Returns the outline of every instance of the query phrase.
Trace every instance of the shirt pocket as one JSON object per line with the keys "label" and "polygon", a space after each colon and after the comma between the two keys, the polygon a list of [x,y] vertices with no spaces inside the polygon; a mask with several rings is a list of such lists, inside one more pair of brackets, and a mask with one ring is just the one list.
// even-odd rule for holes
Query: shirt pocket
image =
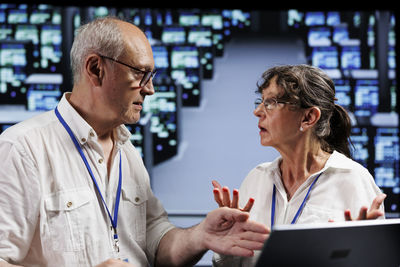
{"label": "shirt pocket", "polygon": [[315,223],[326,223],[330,221],[328,220],[338,221],[342,221],[344,217],[343,218],[344,211],[337,210],[318,206],[311,205],[307,204],[304,208],[297,222],[297,224]]}
{"label": "shirt pocket", "polygon": [[94,197],[93,193],[87,188],[80,188],[66,191],[62,191],[52,194],[45,198],[45,207],[47,218],[47,224],[49,232],[53,250],[67,252],[78,251],[84,249],[83,232],[83,225],[85,225],[90,218],[91,211],[92,209],[90,204]]}
{"label": "shirt pocket", "polygon": [[133,231],[128,233],[128,236],[130,240],[134,239],[140,246],[144,248],[146,244],[146,206],[148,198],[146,193],[141,186],[136,185],[132,186],[125,186],[122,190],[122,196],[123,204],[125,209],[124,214],[130,214],[126,218],[127,224],[134,227],[124,228],[126,229],[130,229]]}

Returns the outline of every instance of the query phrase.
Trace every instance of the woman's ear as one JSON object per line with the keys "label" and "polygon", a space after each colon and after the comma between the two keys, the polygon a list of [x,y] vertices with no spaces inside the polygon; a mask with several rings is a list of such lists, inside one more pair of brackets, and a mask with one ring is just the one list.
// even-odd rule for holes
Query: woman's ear
{"label": "woman's ear", "polygon": [[85,65],[85,71],[90,82],[95,86],[101,86],[102,84],[102,80],[104,76],[104,66],[102,63],[101,57],[95,54],[91,54],[86,58]]}
{"label": "woman's ear", "polygon": [[312,127],[317,123],[321,116],[321,112],[319,108],[317,107],[313,107],[306,109],[304,112],[303,119],[301,123],[301,128],[304,130],[306,130]]}

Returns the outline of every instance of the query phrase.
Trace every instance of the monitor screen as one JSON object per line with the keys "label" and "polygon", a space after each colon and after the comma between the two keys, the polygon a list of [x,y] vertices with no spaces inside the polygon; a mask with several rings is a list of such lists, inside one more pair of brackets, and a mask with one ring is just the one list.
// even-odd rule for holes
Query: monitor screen
{"label": "monitor screen", "polygon": [[41,24],[50,23],[51,21],[51,12],[48,8],[47,10],[33,10],[30,16],[30,23],[33,24]]}
{"label": "monitor screen", "polygon": [[305,15],[305,25],[308,26],[316,26],[325,25],[325,16],[324,12],[320,11],[314,11],[310,12],[306,12]]}
{"label": "monitor screen", "polygon": [[374,163],[375,166],[374,173],[376,184],[389,196],[385,200],[385,209],[389,212],[400,212],[399,202],[400,198],[400,183],[399,162],[400,158],[399,149],[399,128],[391,128],[377,127],[374,139],[375,156]]}
{"label": "monitor screen", "polygon": [[354,89],[354,98],[355,104],[354,102],[355,115],[361,117],[369,117],[373,115],[378,111],[379,97],[379,93],[378,80],[357,80]]}
{"label": "monitor screen", "polygon": [[210,28],[200,27],[202,28],[196,27],[194,28],[190,28],[188,34],[188,43],[193,44],[199,47],[212,47],[213,43],[212,33]]}
{"label": "monitor screen", "polygon": [[362,165],[366,168],[368,168],[368,160],[370,156],[369,149],[369,140],[370,142],[369,134],[367,128],[357,127],[353,127],[352,126],[350,139],[353,146],[351,146],[351,154],[353,159]]}
{"label": "monitor screen", "polygon": [[8,11],[8,18],[7,22],[10,24],[17,24],[28,23],[28,17],[27,10],[25,9],[13,9]]}
{"label": "monitor screen", "polygon": [[200,24],[200,15],[194,12],[193,12],[184,11],[179,14],[179,25],[184,26],[199,26]]}
{"label": "monitor screen", "polygon": [[222,14],[203,14],[201,18],[201,25],[204,26],[209,26],[214,30],[223,30],[223,21]]}
{"label": "monitor screen", "polygon": [[344,41],[349,39],[349,32],[347,24],[337,24],[339,25],[335,25],[332,29],[332,39],[334,43],[336,43],[340,44],[340,42]]}
{"label": "monitor screen", "polygon": [[199,52],[196,46],[173,46],[171,52],[171,67],[174,68],[197,68],[200,66],[199,61]]}
{"label": "monitor screen", "polygon": [[361,56],[360,47],[358,46],[343,46],[341,52],[341,68],[344,69],[360,69],[361,67]]}
{"label": "monitor screen", "polygon": [[9,40],[13,39],[13,30],[11,25],[6,25],[2,24],[4,25],[0,25],[0,40]]}
{"label": "monitor screen", "polygon": [[165,44],[185,44],[186,40],[186,33],[184,27],[165,27],[162,32],[161,37],[161,41]]}
{"label": "monitor screen", "polygon": [[336,11],[328,11],[326,17],[326,24],[330,26],[334,26],[340,24],[341,22],[341,17],[340,12]]}
{"label": "monitor screen", "polygon": [[308,34],[308,46],[312,47],[331,46],[332,43],[331,38],[331,32],[330,28],[326,27],[313,27],[309,29]]}
{"label": "monitor screen", "polygon": [[334,80],[335,86],[336,95],[335,96],[337,99],[337,104],[338,104],[343,107],[347,110],[349,111],[352,105],[352,101],[351,96],[352,92],[351,88],[350,81],[346,79],[342,79],[338,80]]}
{"label": "monitor screen", "polygon": [[38,86],[31,85],[28,89],[27,94],[27,109],[30,111],[46,111],[54,109],[57,105],[60,99],[62,94],[60,90],[59,85],[54,85],[50,84],[45,86],[47,90],[43,90]]}
{"label": "monitor screen", "polygon": [[312,51],[311,56],[312,65],[324,69],[337,69],[339,66],[339,61],[337,48],[333,46],[329,46],[331,47],[314,47]]}
{"label": "monitor screen", "polygon": [[169,55],[168,50],[166,46],[162,46],[156,45],[157,46],[152,46],[154,60],[155,62],[155,67],[157,70],[160,69],[164,69],[169,67]]}
{"label": "monitor screen", "polygon": [[18,25],[16,26],[15,35],[15,39],[18,40],[26,40],[33,41],[31,42],[35,45],[39,44],[39,30],[37,26],[35,25]]}

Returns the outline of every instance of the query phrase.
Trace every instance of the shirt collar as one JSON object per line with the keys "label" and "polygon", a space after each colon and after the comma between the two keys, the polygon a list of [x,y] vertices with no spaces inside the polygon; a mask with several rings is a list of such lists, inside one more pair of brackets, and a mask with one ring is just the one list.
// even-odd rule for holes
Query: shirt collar
{"label": "shirt collar", "polygon": [[[66,98],[70,97],[71,92],[65,92],[58,105],[58,109],[60,113],[65,121],[69,126],[74,133],[81,145],[85,144],[88,140],[93,139],[97,140],[97,135],[93,128],[89,125],[73,107]],[[122,144],[129,140],[131,136],[130,131],[123,125],[119,125],[115,130],[115,140],[118,144]]]}
{"label": "shirt collar", "polygon": [[[313,176],[321,172],[323,172],[330,168],[343,169],[352,169],[352,161],[344,155],[336,151],[333,151],[329,158],[322,169],[313,175]],[[281,174],[280,173],[280,163],[282,159],[281,155],[274,160],[274,161],[267,163],[261,164],[259,167],[263,169],[268,172],[270,176],[275,178],[276,182],[280,181]]]}
{"label": "shirt collar", "polygon": [[339,153],[341,152],[334,151],[333,152],[326,163],[324,168],[322,169],[324,170],[329,168],[346,169],[350,169],[354,168],[353,161],[351,160],[343,154]]}

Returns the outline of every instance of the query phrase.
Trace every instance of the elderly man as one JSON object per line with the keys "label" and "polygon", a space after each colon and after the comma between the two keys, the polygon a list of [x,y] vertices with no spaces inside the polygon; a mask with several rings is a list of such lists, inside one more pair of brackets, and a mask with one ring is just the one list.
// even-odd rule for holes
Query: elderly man
{"label": "elderly man", "polygon": [[268,236],[269,230],[261,224],[248,220],[248,213],[225,207],[214,210],[199,224],[187,229],[177,228],[169,222],[165,210],[151,191],[148,174],[138,153],[128,139],[130,134],[123,124],[137,123],[145,96],[154,94],[152,79],[155,73],[151,46],[142,31],[130,23],[114,18],[101,18],[82,26],[79,30],[71,50],[71,62],[74,80],[73,92],[65,93],[55,110],[47,112],[9,128],[0,137],[0,266],[8,266],[12,264],[27,266],[181,266],[195,264],[209,248],[220,253],[241,256],[252,256],[254,250],[260,249]]}

